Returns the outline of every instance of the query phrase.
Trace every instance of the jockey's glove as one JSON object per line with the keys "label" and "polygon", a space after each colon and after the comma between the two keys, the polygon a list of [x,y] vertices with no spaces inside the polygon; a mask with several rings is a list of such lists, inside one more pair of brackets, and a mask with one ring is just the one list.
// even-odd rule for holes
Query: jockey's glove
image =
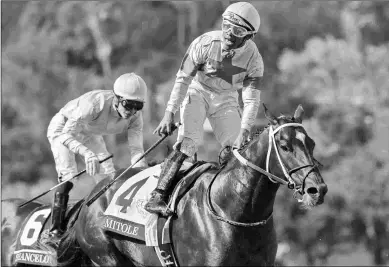
{"label": "jockey's glove", "polygon": [[100,165],[99,160],[96,154],[89,150],[90,151],[88,151],[84,153],[86,169],[87,174],[88,174],[91,176],[93,176],[98,173],[100,169]]}

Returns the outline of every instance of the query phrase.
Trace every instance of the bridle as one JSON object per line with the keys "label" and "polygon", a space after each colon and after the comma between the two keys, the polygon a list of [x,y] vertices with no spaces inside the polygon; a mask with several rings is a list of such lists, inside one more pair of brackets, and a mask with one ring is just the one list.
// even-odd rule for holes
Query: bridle
{"label": "bridle", "polygon": [[[235,147],[232,151],[234,155],[242,164],[251,168],[263,174],[268,177],[271,182],[275,183],[279,183],[289,186],[287,187],[294,190],[293,197],[302,203],[302,200],[297,198],[297,193],[303,196],[304,192],[304,187],[305,181],[308,176],[319,165],[313,164],[309,164],[297,167],[287,171],[285,166],[279,154],[275,139],[275,134],[285,127],[303,127],[302,123],[286,123],[273,130],[272,124],[269,127],[269,142],[267,155],[266,162],[266,170],[263,169],[244,158],[238,151]],[[231,220],[223,217],[217,214],[211,203],[211,187],[217,176],[221,172],[222,167],[214,176],[209,185],[206,192],[207,198],[206,200],[207,206],[212,215],[216,217],[216,219],[227,223],[235,226],[248,227],[263,226],[272,218],[273,214],[272,212],[266,219],[257,222],[249,223],[244,223]],[[282,169],[286,180],[279,177],[269,172],[269,166],[271,151],[273,146]],[[295,181],[292,179],[291,175],[297,171],[308,167],[312,167],[305,176],[301,185],[297,185]],[[249,143],[245,145],[245,149],[246,148],[256,140],[252,139]]]}
{"label": "bridle", "polygon": [[[297,193],[304,195],[304,189],[305,181],[308,176],[314,169],[318,167],[315,163],[299,166],[288,171],[287,170],[279,154],[275,139],[275,134],[283,128],[288,127],[303,127],[302,123],[286,123],[273,130],[272,124],[269,127],[269,142],[266,160],[266,170],[263,169],[244,158],[238,151],[235,147],[232,151],[235,157],[244,165],[250,167],[255,170],[267,176],[271,182],[275,183],[279,183],[289,186],[287,187],[294,190],[293,197],[300,202],[303,201],[297,198]],[[271,152],[273,145],[277,156],[278,161],[280,165],[286,180],[279,177],[269,172],[269,165]],[[292,178],[292,174],[298,171],[308,167],[312,167],[305,176],[302,183],[298,185]]]}

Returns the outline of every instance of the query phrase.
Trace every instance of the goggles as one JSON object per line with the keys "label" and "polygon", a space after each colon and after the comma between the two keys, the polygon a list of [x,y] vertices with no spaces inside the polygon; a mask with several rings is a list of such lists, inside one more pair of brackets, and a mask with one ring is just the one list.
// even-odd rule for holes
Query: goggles
{"label": "goggles", "polygon": [[128,111],[135,109],[137,111],[139,111],[143,109],[144,103],[139,101],[134,100],[130,100],[122,99],[121,98],[117,96],[118,98],[119,103]]}
{"label": "goggles", "polygon": [[241,38],[247,35],[257,33],[254,31],[249,31],[245,28],[241,26],[236,25],[232,23],[225,19],[223,19],[222,24],[222,30],[226,32],[230,30],[231,30],[231,33],[235,36]]}

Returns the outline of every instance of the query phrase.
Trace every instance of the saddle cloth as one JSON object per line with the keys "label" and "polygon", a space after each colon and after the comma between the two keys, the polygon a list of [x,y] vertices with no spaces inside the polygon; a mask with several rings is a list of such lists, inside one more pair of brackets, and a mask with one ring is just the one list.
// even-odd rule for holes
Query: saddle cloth
{"label": "saddle cloth", "polygon": [[[15,264],[22,263],[30,265],[51,266],[57,266],[57,261],[56,246],[54,243],[50,242],[51,238],[48,233],[51,226],[51,205],[46,204],[34,209],[28,217],[24,221],[16,239],[16,243],[15,250],[13,254],[13,263]],[[70,217],[77,211],[84,201],[82,198],[81,200],[70,200],[67,209],[64,220],[68,227],[75,222],[76,217],[72,218]]]}
{"label": "saddle cloth", "polygon": [[[168,218],[161,217],[156,214],[151,214],[144,210],[144,206],[147,202],[152,191],[156,187],[161,170],[161,165],[159,164],[145,170],[135,175],[123,183],[114,195],[104,213],[103,227],[105,230],[110,231],[143,241],[149,246],[154,246],[155,250],[160,261],[163,266],[178,266],[171,244],[170,236],[171,230],[171,222],[172,216]],[[177,175],[183,177],[175,187],[168,204],[170,209],[175,210],[180,198],[185,194],[190,187],[200,175],[208,169],[216,167],[214,163],[208,163],[199,161],[194,164],[185,162]]]}
{"label": "saddle cloth", "polygon": [[[156,228],[158,215],[149,213],[143,208],[149,199],[152,191],[157,185],[159,176],[161,172],[161,163],[150,168],[148,168],[136,174],[129,179],[126,180],[115,193],[104,213],[104,221],[103,228],[107,230],[146,242],[146,244],[151,246],[156,243],[156,238],[155,231],[151,231]],[[194,164],[185,161],[179,172],[183,172],[192,166]]]}
{"label": "saddle cloth", "polygon": [[13,256],[13,260],[14,264],[21,263],[32,265],[49,266],[57,266],[57,255],[54,249],[40,242],[42,232],[49,229],[51,223],[47,223],[51,213],[51,205],[42,205],[34,210],[25,220],[18,234],[15,250]]}

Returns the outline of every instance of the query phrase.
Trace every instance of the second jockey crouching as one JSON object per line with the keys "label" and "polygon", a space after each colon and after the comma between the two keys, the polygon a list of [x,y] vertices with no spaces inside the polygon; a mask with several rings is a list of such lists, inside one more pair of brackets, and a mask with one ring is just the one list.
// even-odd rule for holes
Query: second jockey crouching
{"label": "second jockey crouching", "polygon": [[[126,73],[117,78],[113,86],[113,90],[94,90],[84,94],[66,104],[52,119],[48,127],[47,136],[51,146],[60,182],[68,180],[77,174],[77,165],[75,159],[75,153],[83,156],[85,160],[86,172],[95,179],[96,183],[106,176],[113,176],[115,172],[113,161],[110,159],[101,164],[98,162],[111,154],[107,150],[103,135],[117,134],[128,131],[128,145],[132,164],[144,154],[143,141],[143,120],[142,109],[147,97],[147,87],[143,79],[134,73]],[[56,190],[52,210],[52,226],[49,234],[54,238],[58,238],[64,231],[64,219],[69,197],[69,192],[74,185],[68,181]],[[133,167],[146,167],[147,163],[142,159]]]}

